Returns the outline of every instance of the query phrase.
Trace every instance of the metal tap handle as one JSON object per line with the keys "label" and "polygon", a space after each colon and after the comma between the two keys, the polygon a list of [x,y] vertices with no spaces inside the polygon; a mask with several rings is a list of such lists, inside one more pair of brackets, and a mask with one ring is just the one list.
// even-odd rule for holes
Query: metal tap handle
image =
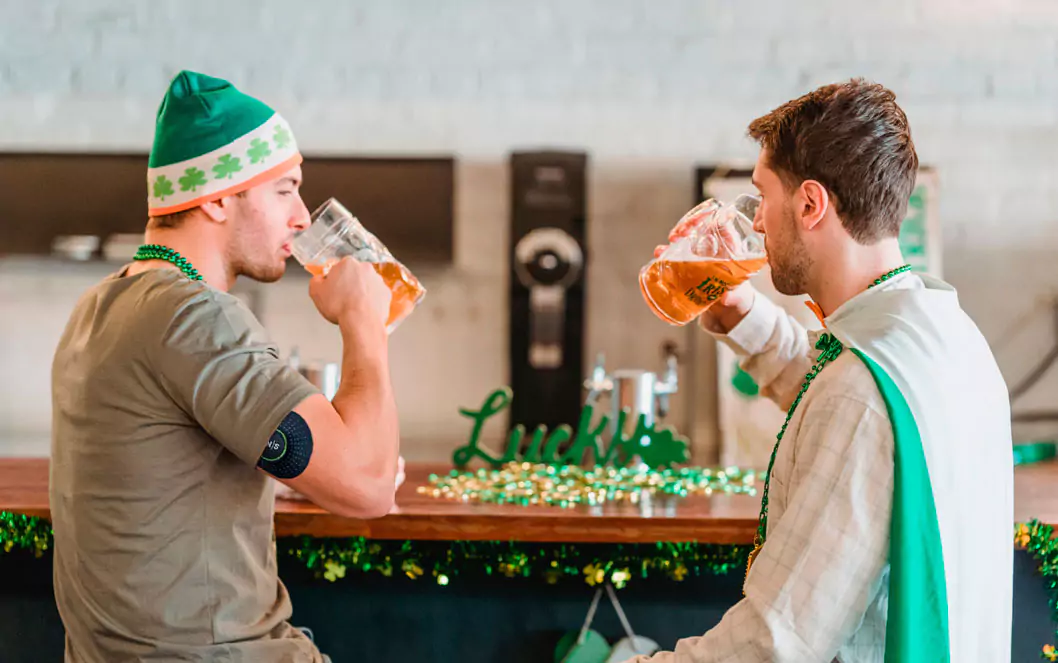
{"label": "metal tap handle", "polygon": [[602,392],[609,392],[612,388],[612,383],[606,374],[605,365],[605,358],[604,354],[600,352],[597,356],[596,363],[589,378],[584,381],[584,388],[588,390],[585,400],[585,405],[594,404]]}
{"label": "metal tap handle", "polygon": [[668,415],[670,408],[670,395],[676,392],[678,388],[678,360],[677,347],[674,343],[668,342],[663,345],[663,351],[666,363],[666,370],[662,379],[656,383],[655,388],[658,418],[664,418]]}
{"label": "metal tap handle", "polygon": [[660,394],[671,394],[676,392],[678,387],[678,367],[679,357],[674,343],[669,342],[664,344],[663,351],[666,364],[666,369],[662,379],[657,383],[656,392]]}
{"label": "metal tap handle", "polygon": [[670,398],[668,394],[662,393],[657,395],[657,411],[659,419],[663,419],[668,416],[670,408]]}
{"label": "metal tap handle", "polygon": [[605,377],[605,353],[599,352],[596,358],[596,363],[593,369],[592,376],[593,380],[602,379]]}

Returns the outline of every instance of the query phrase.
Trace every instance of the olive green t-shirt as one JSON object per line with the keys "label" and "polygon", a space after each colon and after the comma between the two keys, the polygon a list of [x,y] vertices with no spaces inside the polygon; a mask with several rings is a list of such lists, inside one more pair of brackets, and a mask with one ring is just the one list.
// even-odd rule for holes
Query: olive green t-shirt
{"label": "olive green t-shirt", "polygon": [[57,348],[52,369],[53,421],[50,485],[50,503],[55,534],[54,579],[56,602],[66,630],[67,663],[181,662],[212,663],[318,663],[322,658],[313,644],[287,621],[293,613],[289,597],[277,574],[274,528],[274,480],[255,467],[269,437],[291,410],[318,390],[282,361],[262,326],[239,299],[166,268],[125,276],[125,269],[90,289],[79,300]]}

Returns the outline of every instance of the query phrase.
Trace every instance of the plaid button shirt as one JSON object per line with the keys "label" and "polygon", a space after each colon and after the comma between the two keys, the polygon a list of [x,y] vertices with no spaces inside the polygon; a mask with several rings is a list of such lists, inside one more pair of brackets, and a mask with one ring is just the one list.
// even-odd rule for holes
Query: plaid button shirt
{"label": "plaid button shirt", "polygon": [[[885,403],[864,363],[847,351],[825,367],[811,385],[790,422],[777,455],[771,481],[767,540],[748,577],[745,598],[728,611],[719,624],[704,635],[680,640],[674,651],[633,659],[635,663],[883,663],[888,595],[888,551],[894,465],[894,441]],[[760,384],[762,394],[789,408],[817,354],[813,349],[819,332],[810,332],[761,295],[743,321],[721,340],[744,358],[743,367]],[[708,331],[708,317],[701,321]]]}

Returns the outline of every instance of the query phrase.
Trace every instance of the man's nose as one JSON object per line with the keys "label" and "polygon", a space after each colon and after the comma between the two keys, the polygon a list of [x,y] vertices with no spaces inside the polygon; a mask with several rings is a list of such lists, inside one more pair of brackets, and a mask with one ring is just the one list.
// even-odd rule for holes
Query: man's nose
{"label": "man's nose", "polygon": [[309,227],[311,221],[309,211],[298,193],[298,208],[295,213],[292,227],[295,231],[299,232],[303,231]]}

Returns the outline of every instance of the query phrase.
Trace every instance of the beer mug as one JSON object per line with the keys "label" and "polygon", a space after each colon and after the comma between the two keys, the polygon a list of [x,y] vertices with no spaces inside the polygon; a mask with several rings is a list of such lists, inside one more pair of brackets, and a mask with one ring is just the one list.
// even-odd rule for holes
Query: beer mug
{"label": "beer mug", "polygon": [[653,312],[662,320],[674,326],[686,325],[710,307],[726,292],[736,287],[764,267],[767,262],[763,236],[753,229],[753,221],[760,203],[760,197],[742,193],[729,206],[713,199],[705,201],[685,214],[677,226],[690,227],[690,232],[672,243],[657,257],[641,269],[639,279],[642,294]]}
{"label": "beer mug", "polygon": [[314,275],[326,274],[329,269],[343,257],[350,256],[359,261],[371,263],[392,292],[389,315],[387,321],[387,333],[392,333],[425,296],[426,290],[411,272],[393,257],[387,248],[371,233],[336,199],[330,198],[312,213],[309,227],[297,235],[292,242],[292,254],[305,269]]}

